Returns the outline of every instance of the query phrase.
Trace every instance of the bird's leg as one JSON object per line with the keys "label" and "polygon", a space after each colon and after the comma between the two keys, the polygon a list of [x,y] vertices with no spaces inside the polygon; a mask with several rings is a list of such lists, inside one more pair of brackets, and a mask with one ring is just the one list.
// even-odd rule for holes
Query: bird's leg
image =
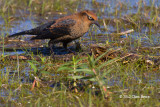
{"label": "bird's leg", "polygon": [[54,45],[54,41],[52,40],[51,39],[48,43],[48,47],[50,48],[50,52],[53,57],[54,55],[53,47]]}
{"label": "bird's leg", "polygon": [[80,44],[79,41],[74,41],[76,46],[76,48],[75,46],[76,50],[80,51],[82,49]]}
{"label": "bird's leg", "polygon": [[76,53],[68,48],[67,47],[68,42],[63,42],[63,47],[68,51],[74,54]]}

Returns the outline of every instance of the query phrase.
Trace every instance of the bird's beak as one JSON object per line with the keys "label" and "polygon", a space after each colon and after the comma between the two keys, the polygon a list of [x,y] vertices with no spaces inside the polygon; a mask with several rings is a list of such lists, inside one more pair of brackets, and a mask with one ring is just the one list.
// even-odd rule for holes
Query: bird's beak
{"label": "bird's beak", "polygon": [[92,23],[99,27],[100,30],[100,26],[98,22],[98,21],[95,21]]}

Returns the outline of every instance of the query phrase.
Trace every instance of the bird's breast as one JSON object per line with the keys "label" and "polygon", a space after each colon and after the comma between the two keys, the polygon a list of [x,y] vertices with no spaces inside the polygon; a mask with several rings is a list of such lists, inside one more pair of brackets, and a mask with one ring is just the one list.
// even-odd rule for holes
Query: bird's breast
{"label": "bird's breast", "polygon": [[71,30],[70,35],[74,38],[78,38],[84,35],[89,29],[89,27],[84,26],[82,23],[81,24],[77,24],[71,28]]}

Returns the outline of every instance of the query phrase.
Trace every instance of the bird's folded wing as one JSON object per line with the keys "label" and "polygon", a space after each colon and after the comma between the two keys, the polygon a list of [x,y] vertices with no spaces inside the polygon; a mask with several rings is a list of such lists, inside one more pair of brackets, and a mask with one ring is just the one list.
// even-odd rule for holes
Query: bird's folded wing
{"label": "bird's folded wing", "polygon": [[32,38],[32,40],[37,39],[55,39],[61,37],[65,35],[70,35],[70,28],[76,24],[76,21],[72,19],[64,19],[66,20],[55,21],[57,22],[53,24],[49,27],[44,30],[46,31],[43,30],[42,34],[38,35],[37,36]]}
{"label": "bird's folded wing", "polygon": [[69,34],[71,27],[73,27],[76,23],[76,21],[72,19],[64,19],[66,20],[59,21],[54,24],[49,28],[50,30],[53,34],[62,35],[70,35],[70,32]]}

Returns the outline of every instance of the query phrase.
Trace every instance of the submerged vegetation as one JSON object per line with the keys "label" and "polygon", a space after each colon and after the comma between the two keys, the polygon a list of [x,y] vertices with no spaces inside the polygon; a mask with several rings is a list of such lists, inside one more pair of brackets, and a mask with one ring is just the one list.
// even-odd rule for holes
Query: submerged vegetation
{"label": "submerged vegetation", "polygon": [[[128,0],[127,2],[112,0],[83,0],[79,1],[71,0],[50,0],[46,1],[40,0],[0,0],[0,71],[0,106],[81,106],[132,106],[160,106],[160,44],[160,2],[157,0]],[[85,9],[89,9],[94,11],[99,17],[99,21],[101,25],[101,31],[98,30],[93,26],[88,33],[79,40],[81,44],[81,50],[79,45],[71,43],[69,48],[76,52],[76,55],[64,51],[58,44],[55,48],[56,53],[54,58],[50,55],[50,51],[47,47],[47,40],[39,41],[29,41],[30,36],[9,39],[6,37],[10,34],[35,27],[44,23],[58,18]],[[76,48],[72,46],[77,45]]]}

